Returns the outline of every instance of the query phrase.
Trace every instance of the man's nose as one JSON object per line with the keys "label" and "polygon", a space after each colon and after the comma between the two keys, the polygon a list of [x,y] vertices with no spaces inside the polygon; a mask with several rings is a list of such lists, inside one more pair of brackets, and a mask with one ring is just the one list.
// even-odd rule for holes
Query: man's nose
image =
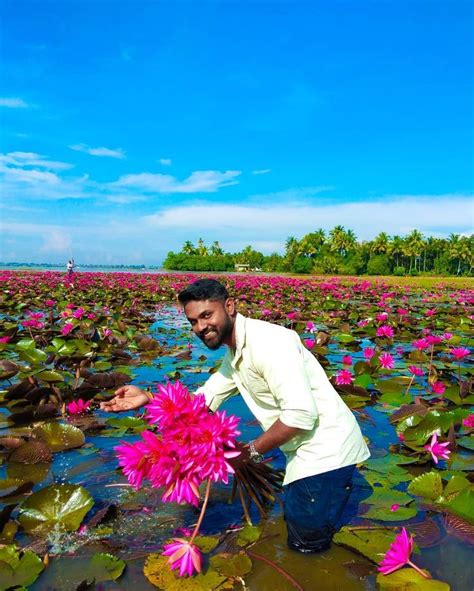
{"label": "man's nose", "polygon": [[203,319],[199,319],[201,320],[198,320],[197,325],[198,332],[200,333],[204,332],[207,328],[208,325],[206,320]]}

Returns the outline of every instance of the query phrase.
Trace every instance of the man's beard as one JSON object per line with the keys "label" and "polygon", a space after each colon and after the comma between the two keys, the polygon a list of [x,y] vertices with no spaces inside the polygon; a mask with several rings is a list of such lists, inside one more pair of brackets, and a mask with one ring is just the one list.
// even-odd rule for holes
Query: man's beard
{"label": "man's beard", "polygon": [[[210,350],[216,350],[221,347],[225,339],[232,333],[233,327],[233,323],[231,318],[227,317],[225,325],[219,330],[215,328],[207,329],[205,333],[198,335],[199,337]],[[208,340],[206,339],[206,335],[210,335],[211,338]]]}

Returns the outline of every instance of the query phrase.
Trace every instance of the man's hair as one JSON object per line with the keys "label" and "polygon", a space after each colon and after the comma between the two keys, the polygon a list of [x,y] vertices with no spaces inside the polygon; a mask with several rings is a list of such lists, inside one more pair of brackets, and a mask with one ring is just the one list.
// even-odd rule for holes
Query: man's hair
{"label": "man's hair", "polygon": [[225,286],[216,280],[212,279],[201,279],[194,282],[178,294],[178,300],[183,305],[191,301],[203,301],[207,300],[214,301],[224,301],[229,298],[229,294]]}

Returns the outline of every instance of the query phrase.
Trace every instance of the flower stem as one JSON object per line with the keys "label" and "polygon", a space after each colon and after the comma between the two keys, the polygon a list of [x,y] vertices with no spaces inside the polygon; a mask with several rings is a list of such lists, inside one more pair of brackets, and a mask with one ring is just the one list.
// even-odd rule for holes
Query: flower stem
{"label": "flower stem", "polygon": [[434,351],[434,342],[431,347],[431,351],[429,363],[428,374],[428,378],[431,374],[432,370],[432,363]]}
{"label": "flower stem", "polygon": [[405,395],[408,394],[408,393],[413,382],[415,377],[415,376],[414,374],[411,378],[411,379],[406,390]]}
{"label": "flower stem", "polygon": [[431,577],[431,575],[430,574],[425,572],[420,568],[412,562],[409,560],[406,562],[420,574],[424,577],[430,579]]}
{"label": "flower stem", "polygon": [[210,494],[211,483],[211,479],[208,479],[206,487],[205,495],[199,518],[191,537],[189,544],[192,544],[194,540],[197,535],[205,513]]}

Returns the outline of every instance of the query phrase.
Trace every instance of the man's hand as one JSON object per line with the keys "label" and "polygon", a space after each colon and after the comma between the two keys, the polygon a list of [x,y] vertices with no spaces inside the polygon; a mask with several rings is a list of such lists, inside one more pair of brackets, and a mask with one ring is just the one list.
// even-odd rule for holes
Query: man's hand
{"label": "man's hand", "polygon": [[148,395],[137,387],[132,385],[126,385],[119,388],[115,391],[115,397],[108,401],[102,402],[99,404],[101,409],[107,412],[117,412],[126,411],[139,408],[151,401]]}
{"label": "man's hand", "polygon": [[250,453],[248,445],[243,443],[237,440],[235,448],[230,448],[226,451],[241,451],[240,455],[232,458],[227,459],[227,461],[232,467],[236,472],[241,470],[250,460]]}

